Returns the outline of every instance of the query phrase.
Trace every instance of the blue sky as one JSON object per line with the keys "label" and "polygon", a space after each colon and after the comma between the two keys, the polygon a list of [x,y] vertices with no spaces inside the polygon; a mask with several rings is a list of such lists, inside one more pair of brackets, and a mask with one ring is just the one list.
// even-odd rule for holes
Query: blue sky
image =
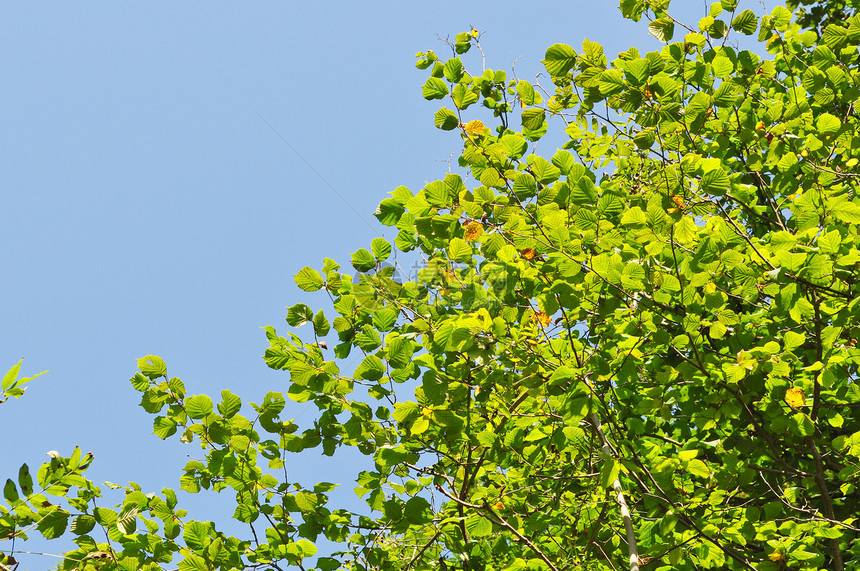
{"label": "blue sky", "polygon": [[[368,245],[377,232],[392,240],[395,235],[371,217],[377,203],[399,184],[415,190],[446,173],[446,159],[460,147],[458,134],[434,129],[433,114],[440,105],[420,97],[426,73],[414,69],[415,53],[429,49],[449,54],[437,37],[479,28],[489,68],[509,70],[515,60],[517,77],[534,80],[546,47],[558,41],[579,48],[584,37],[602,43],[610,57],[634,44],[643,52],[660,48],[645,26],[622,20],[614,2],[568,0],[535,4],[487,2],[319,2],[51,3],[7,2],[0,26],[0,126],[0,179],[4,214],[0,229],[0,362],[4,371],[24,356],[23,373],[48,370],[21,399],[0,406],[0,432],[5,436],[0,479],[14,475],[21,464],[40,465],[49,449],[68,455],[76,445],[96,455],[89,476],[96,481],[139,482],[146,491],[177,487],[182,465],[199,450],[152,436],[152,417],[138,407],[139,396],[128,383],[138,357],[153,353],[166,359],[169,374],[183,379],[189,392],[216,395],[228,387],[246,401],[260,401],[267,390],[287,391],[287,375],[268,370],[260,357],[267,344],[260,326],[273,325],[286,332],[285,307],[301,301],[320,308],[326,297],[298,291],[291,276],[305,265],[320,267],[325,256],[349,265],[349,253]],[[300,481],[340,481],[351,496],[354,456],[326,461],[312,454],[297,461],[289,474]],[[706,2],[676,0],[675,13],[692,23],[705,14]],[[218,503],[191,497],[186,504],[195,517],[220,517]],[[265,123],[269,122],[352,206],[347,206]],[[302,406],[290,403],[286,417],[313,418]],[[33,558],[23,568],[48,569],[55,561]],[[466,58],[470,71],[480,67],[480,58]],[[759,16],[764,12],[758,2],[747,2]]]}

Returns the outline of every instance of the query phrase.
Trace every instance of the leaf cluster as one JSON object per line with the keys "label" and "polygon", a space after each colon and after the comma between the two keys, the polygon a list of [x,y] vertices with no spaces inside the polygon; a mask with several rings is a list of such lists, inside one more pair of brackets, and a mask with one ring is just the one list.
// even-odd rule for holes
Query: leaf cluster
{"label": "leaf cluster", "polygon": [[[544,59],[546,84],[526,82],[493,69],[469,73],[464,56],[481,43],[476,29],[456,35],[448,60],[431,51],[417,54],[424,99],[441,102],[433,124],[458,136],[460,169],[415,191],[400,186],[379,204],[375,217],[397,235],[356,250],[345,268],[333,260],[297,272],[297,287],[328,296],[324,309],[298,303],[288,308],[286,321],[307,335],[266,328],[265,363],[290,379],[286,392],[270,392],[244,416],[241,398],[226,389],[217,404],[207,395],[189,395],[158,356],[144,357],[132,382],[158,436],[199,443],[205,457],[185,465],[180,488],[234,493],[237,520],[249,525],[249,539],[226,538],[212,523],[184,521],[171,493],[144,495],[132,485],[112,517],[82,503],[74,507],[103,527],[114,544],[85,544],[70,569],[96,552],[109,554],[102,568],[127,564],[152,569],[178,555],[180,569],[305,566],[321,536],[343,548],[314,562],[317,568],[463,570],[576,569],[846,569],[860,561],[858,514],[860,319],[860,142],[858,126],[860,18],[832,8],[817,34],[800,13],[779,6],[761,17],[729,0],[713,3],[694,29],[672,18],[668,1],[621,0],[622,16],[643,19],[663,47],[643,54],[634,47],[610,59],[596,42],[550,45]],[[373,467],[357,475],[355,492],[368,506],[364,513],[328,508],[329,482],[306,488],[286,477],[291,454],[316,449],[330,456],[346,445],[369,457]],[[316,408],[318,416],[306,430],[280,418],[287,398]],[[551,128],[564,132],[563,147],[547,157],[533,151]],[[736,33],[758,39],[760,50],[740,50],[728,42]],[[421,268],[405,278],[397,254],[421,257]],[[73,480],[88,498],[98,497],[88,481]],[[22,511],[15,526],[29,526],[38,518]],[[23,506],[10,490],[7,501]]]}

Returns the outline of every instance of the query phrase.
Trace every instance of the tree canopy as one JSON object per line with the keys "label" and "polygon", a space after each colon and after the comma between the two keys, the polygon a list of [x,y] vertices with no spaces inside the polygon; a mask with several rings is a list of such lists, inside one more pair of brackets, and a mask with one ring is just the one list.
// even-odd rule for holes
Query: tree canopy
{"label": "tree canopy", "polygon": [[[180,489],[235,494],[235,519],[249,526],[245,538],[227,537],[216,523],[189,519],[171,489],[149,494],[129,483],[119,506],[102,506],[101,489],[83,475],[92,458],[76,450],[68,458],[57,454],[32,477],[27,466],[3,488],[8,507],[0,508],[2,537],[23,537],[34,529],[50,539],[71,531],[79,548],[67,554],[61,569],[304,569],[508,571],[586,569],[853,569],[860,565],[858,534],[860,307],[860,137],[858,127],[860,18],[847,9],[815,12],[827,4],[775,8],[764,16],[721,0],[693,27],[673,19],[667,1],[621,0],[621,16],[644,24],[663,47],[643,54],[634,47],[610,59],[598,43],[550,45],[542,62],[547,72],[534,83],[470,61],[482,35],[474,29],[457,34],[443,51],[418,53],[417,67],[427,74],[422,97],[440,103],[433,122],[462,145],[455,170],[417,190],[399,187],[380,203],[375,216],[397,236],[375,239],[343,265],[329,259],[294,276],[299,289],[326,294],[317,310],[302,302],[290,307],[285,320],[296,332],[266,328],[268,367],[286,372],[288,391],[271,391],[244,410],[242,398],[227,389],[217,398],[189,393],[158,356],[142,357],[132,381],[159,437],[200,444],[206,456],[183,467]],[[286,477],[292,454],[313,448],[331,456],[350,446],[372,459],[373,468],[357,474],[355,493],[368,504],[364,513],[329,504],[333,482],[304,487]],[[317,408],[319,417],[306,429],[279,417],[288,398]],[[552,129],[562,148],[542,157],[536,148]],[[421,256],[421,269],[410,275],[397,265],[408,255]],[[320,537],[341,546],[315,559]],[[359,354],[355,370],[343,370],[345,359]]]}

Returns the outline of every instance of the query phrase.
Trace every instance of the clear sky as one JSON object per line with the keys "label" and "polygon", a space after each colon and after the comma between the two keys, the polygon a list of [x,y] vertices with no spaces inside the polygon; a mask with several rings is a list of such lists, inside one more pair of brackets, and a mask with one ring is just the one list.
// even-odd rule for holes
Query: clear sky
{"label": "clear sky", "polygon": [[[0,367],[4,371],[22,357],[26,375],[48,369],[21,399],[0,405],[0,481],[15,474],[21,464],[40,465],[49,449],[68,456],[76,445],[96,455],[89,476],[96,481],[139,482],[147,492],[177,486],[183,464],[200,450],[151,435],[153,417],[138,407],[139,395],[128,383],[137,357],[154,353],[166,359],[169,374],[183,379],[189,392],[216,395],[227,386],[246,401],[260,401],[267,390],[287,391],[287,374],[269,371],[260,357],[268,344],[260,326],[273,325],[286,332],[285,307],[301,301],[320,308],[326,297],[297,290],[291,276],[307,264],[319,268],[325,256],[349,266],[349,255],[379,234],[393,240],[394,234],[371,217],[377,203],[399,184],[415,190],[445,174],[447,158],[461,146],[458,133],[435,130],[432,115],[441,104],[420,97],[427,73],[414,69],[415,53],[429,49],[449,54],[437,38],[479,28],[489,68],[510,70],[514,61],[518,78],[534,80],[546,47],[558,41],[580,48],[584,37],[603,44],[610,59],[633,44],[643,52],[661,47],[647,32],[646,24],[622,20],[613,0],[555,0],[540,2],[221,2],[83,3],[5,2],[0,26],[0,185],[3,209],[0,236]],[[297,480],[343,482],[345,499],[352,494],[353,456],[332,461],[305,455],[290,468]],[[708,2],[675,0],[673,12],[693,24],[706,13]],[[209,497],[181,500],[198,518],[221,517]],[[265,123],[275,128],[348,202],[348,207]],[[288,403],[287,419],[313,420],[300,404]],[[21,568],[47,569],[56,561],[34,557]],[[480,57],[465,58],[469,71],[480,70]],[[760,2],[748,2],[758,16],[766,12]]]}

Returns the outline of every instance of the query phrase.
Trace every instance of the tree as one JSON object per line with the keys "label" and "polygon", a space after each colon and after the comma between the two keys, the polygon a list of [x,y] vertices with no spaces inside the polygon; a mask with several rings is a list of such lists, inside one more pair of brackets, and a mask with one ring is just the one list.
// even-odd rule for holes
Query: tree
{"label": "tree", "polygon": [[[206,458],[184,466],[181,489],[234,492],[236,519],[250,526],[246,539],[224,536],[214,523],[187,520],[172,491],[147,495],[131,483],[117,508],[92,507],[102,492],[81,475],[87,464],[79,452],[41,467],[38,497],[9,481],[1,524],[9,535],[28,525],[58,536],[69,522],[80,549],[68,554],[63,569],[165,569],[178,559],[179,570],[304,567],[320,537],[343,544],[343,551],[316,559],[316,568],[468,570],[573,569],[852,569],[860,562],[857,521],[860,442],[858,367],[860,363],[860,200],[857,196],[860,17],[830,19],[820,36],[781,6],[761,17],[729,0],[716,2],[694,30],[671,18],[667,1],[621,0],[621,15],[638,22],[643,16],[663,48],[643,54],[633,47],[609,62],[600,45],[585,39],[581,52],[560,43],[547,48],[544,84],[510,80],[503,71],[468,72],[461,57],[480,44],[476,29],[456,35],[447,60],[432,51],[420,54],[417,66],[429,73],[422,95],[445,103],[435,114],[435,126],[461,136],[460,174],[451,173],[415,192],[401,186],[380,204],[375,216],[398,233],[392,244],[381,237],[352,255],[350,270],[327,258],[320,269],[305,267],[294,278],[302,291],[325,291],[332,309],[290,306],[287,323],[307,330],[306,337],[267,328],[266,364],[289,373],[288,393],[270,392],[244,417],[240,396],[224,390],[217,405],[206,395],[190,395],[159,357],[146,356],[132,382],[160,437],[200,443]],[[306,488],[287,480],[288,453],[317,448],[330,456],[346,445],[373,458],[374,468],[358,474],[356,492],[371,509],[366,515],[328,506],[329,482]],[[316,405],[320,417],[305,431],[279,417],[287,398]],[[551,125],[564,125],[565,143],[553,156],[541,157],[531,145],[545,137]],[[415,276],[395,276],[394,252],[418,252],[425,262]],[[732,37],[758,33],[758,51],[731,47]],[[74,514],[47,501],[45,493],[65,496]],[[358,351],[362,360],[354,371],[342,371],[343,360]]]}

